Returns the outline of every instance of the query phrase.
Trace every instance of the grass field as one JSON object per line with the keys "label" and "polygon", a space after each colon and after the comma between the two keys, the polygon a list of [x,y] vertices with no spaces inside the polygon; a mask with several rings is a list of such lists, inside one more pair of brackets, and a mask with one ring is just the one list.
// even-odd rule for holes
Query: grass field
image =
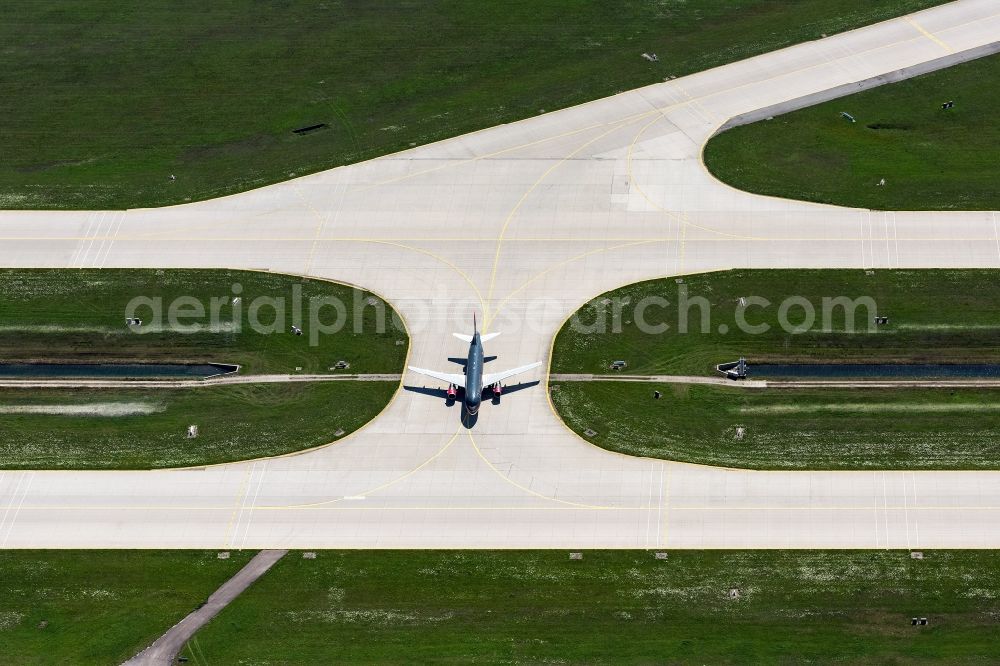
{"label": "grass field", "polygon": [[[994,117],[1000,101],[1000,86],[983,84],[1000,79],[1000,55],[995,55],[930,74],[726,131],[710,141],[705,150],[705,162],[715,176],[734,187],[759,194],[865,208],[890,210],[947,209],[1000,210],[1000,165],[995,147],[1000,145],[1000,127]],[[858,120],[852,124],[840,116],[845,110]],[[955,101],[954,109],[941,110],[942,102]],[[884,177],[886,185],[876,186]]]}
{"label": "grass field", "polygon": [[[158,361],[211,362],[240,364],[244,374],[275,373],[324,373],[339,360],[348,360],[351,373],[399,373],[407,352],[407,333],[392,324],[397,317],[390,306],[378,299],[378,306],[368,305],[370,293],[339,284],[271,273],[221,270],[36,270],[0,269],[0,361]],[[169,326],[170,306],[183,296],[200,302],[204,316],[179,319],[178,324],[195,328],[191,333]],[[151,305],[139,307],[134,314],[144,320],[142,328],[130,329],[125,326],[127,305],[135,296],[161,300],[162,321],[156,323]],[[303,336],[291,334],[297,289],[301,291]],[[334,298],[345,305],[341,315],[331,306],[310,308],[310,298]],[[320,334],[321,327],[309,323],[313,311],[322,325],[344,324],[336,333]],[[212,298],[219,299],[217,324],[212,324]],[[283,303],[278,314],[267,301]],[[188,304],[180,312],[196,309]],[[316,345],[310,344],[315,332]]]}
{"label": "grass field", "polygon": [[[739,270],[686,276],[680,285],[672,278],[636,283],[597,297],[577,313],[557,334],[551,366],[556,373],[606,373],[612,360],[627,360],[629,374],[713,374],[715,365],[745,356],[752,366],[754,362],[808,361],[1000,362],[1000,328],[995,315],[1000,302],[1000,272],[988,270],[879,270],[870,275],[861,270]],[[830,308],[824,323],[823,298],[871,298],[876,312],[858,307],[852,334],[844,308]],[[789,333],[806,322],[803,307],[791,307],[784,318],[794,327],[781,327],[781,303],[794,296],[805,298],[815,312],[815,320],[808,329]],[[643,321],[653,326],[667,324],[670,328],[658,334],[641,331],[637,306],[650,296],[669,300],[669,307],[652,306],[642,313]],[[758,334],[740,329],[736,311],[742,311],[749,326],[767,325],[769,330]],[[869,332],[869,323],[875,314],[890,316],[889,324]],[[681,289],[685,289],[689,303],[703,297],[708,307],[682,308]],[[740,307],[739,298],[765,298],[771,305]],[[620,332],[613,329],[615,303],[621,303]],[[689,313],[688,333],[680,332],[681,308]],[[595,325],[603,317],[607,323],[602,332]],[[702,311],[709,313],[703,334]]]}
{"label": "grass field", "polygon": [[[399,385],[395,382],[362,382],[346,381],[238,385],[185,389],[0,389],[0,468],[41,469],[141,469],[209,464],[282,454],[330,443],[357,429],[375,417],[391,399]],[[85,414],[8,413],[28,404],[33,407],[79,405]],[[114,406],[132,407],[131,413],[114,416],[99,415]],[[198,438],[187,439],[187,427],[193,424],[199,427]]]}
{"label": "grass field", "polygon": [[0,551],[0,662],[25,666],[49,664],[119,664],[137,653],[191,611],[250,560],[251,552],[233,552],[228,560],[218,560],[216,552],[176,551]]}
{"label": "grass field", "polygon": [[[393,323],[397,316],[387,303],[369,304],[372,294],[339,284],[269,273],[215,270],[0,270],[0,359],[4,362],[209,362],[239,364],[243,374],[329,373],[338,359],[350,362],[349,373],[400,373],[406,356],[408,336]],[[186,389],[0,389],[0,468],[144,468],[209,464],[284,453],[332,442],[338,429],[350,434],[376,415],[394,395],[396,382],[348,382],[224,386]],[[160,303],[135,310],[144,323],[137,329],[124,326],[128,302],[139,295]],[[192,303],[200,303],[205,315],[170,321],[170,309],[183,297],[190,299],[181,312],[198,310]],[[301,303],[303,336],[290,333],[297,299]],[[332,306],[309,306],[312,298],[332,298],[344,305],[340,313]],[[337,332],[321,333],[322,326],[331,326],[339,319],[343,325]],[[188,425],[200,426],[196,440],[185,437]],[[212,322],[213,298],[218,300],[218,321]],[[57,407],[62,413],[36,413]],[[194,327],[185,333],[177,325]],[[154,309],[163,311],[158,323]]]}
{"label": "grass field", "polygon": [[[6,2],[0,35],[3,51],[0,104],[0,208],[117,208],[164,205],[219,196],[526,117],[682,75],[939,4],[945,0],[737,0],[594,3],[577,0],[518,1],[495,4],[464,0],[389,3],[223,0],[207,5],[190,0],[152,1],[139,7],[109,0],[67,0],[56,5],[28,0]],[[300,137],[291,130],[321,123],[329,127]],[[659,63],[647,63],[640,54],[657,52]]]}
{"label": "grass field", "polygon": [[[831,551],[670,552],[667,560],[656,560],[650,551],[587,551],[582,561],[569,561],[566,552],[326,551],[308,561],[293,552],[200,632],[183,653],[194,663],[312,664],[319,663],[659,663],[702,664],[795,663],[907,664],[936,662],[985,663],[995,660],[999,559],[995,552],[927,552],[924,560],[911,560],[908,551]],[[928,627],[912,627],[912,616],[929,618]],[[739,599],[729,599],[730,588],[740,589]]]}
{"label": "grass field", "polygon": [[[582,437],[603,448],[627,454],[712,465],[757,469],[1000,469],[1000,389],[752,389],[698,385],[615,382],[560,382],[550,395],[563,420]],[[653,390],[660,390],[662,398],[653,399]],[[737,437],[737,428],[744,428],[742,438]],[[598,435],[585,437],[588,428]]]}

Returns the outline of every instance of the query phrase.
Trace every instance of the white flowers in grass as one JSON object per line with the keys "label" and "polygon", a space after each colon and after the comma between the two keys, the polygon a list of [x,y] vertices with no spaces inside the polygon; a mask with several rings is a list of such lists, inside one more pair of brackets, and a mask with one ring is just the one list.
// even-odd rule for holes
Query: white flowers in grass
{"label": "white flowers in grass", "polygon": [[0,631],[10,630],[18,626],[24,618],[26,614],[16,611],[0,611]]}
{"label": "white flowers in grass", "polygon": [[72,405],[68,404],[30,405],[0,405],[0,414],[25,414],[71,416],[119,417],[151,414],[164,411],[165,407],[154,403],[132,402],[124,402],[122,403],[92,403]]}

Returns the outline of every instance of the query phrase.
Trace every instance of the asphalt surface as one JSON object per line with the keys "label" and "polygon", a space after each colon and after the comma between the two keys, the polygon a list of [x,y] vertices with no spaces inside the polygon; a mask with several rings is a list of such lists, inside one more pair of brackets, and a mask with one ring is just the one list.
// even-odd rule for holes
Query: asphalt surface
{"label": "asphalt surface", "polygon": [[[504,331],[486,346],[497,370],[548,358],[554,334],[578,307],[600,293],[638,280],[727,268],[813,268],[1000,267],[1000,221],[994,212],[884,212],[839,208],[751,195],[717,182],[699,159],[705,142],[729,119],[995,43],[1000,32],[1000,9],[995,0],[961,0],[923,12],[548,114],[219,200],[163,209],[108,212],[0,212],[0,267],[225,267],[263,269],[336,279],[364,286],[384,296],[404,318],[411,335],[411,365],[445,370],[466,348],[450,332],[470,332],[473,310],[488,331]],[[482,408],[474,424],[440,396],[443,386],[413,375],[378,419],[340,442],[302,455],[183,471],[129,472],[7,472],[0,474],[0,547],[489,548],[813,548],[1000,547],[1000,472],[758,472],[714,468],[616,455],[590,445],[568,430],[553,411],[540,373],[523,377],[528,386]]]}
{"label": "asphalt surface", "polygon": [[125,663],[126,666],[168,666],[173,665],[178,654],[195,633],[204,626],[232,601],[263,575],[279,560],[286,554],[287,550],[264,550],[259,553],[245,566],[208,598],[206,603],[188,615],[143,651]]}

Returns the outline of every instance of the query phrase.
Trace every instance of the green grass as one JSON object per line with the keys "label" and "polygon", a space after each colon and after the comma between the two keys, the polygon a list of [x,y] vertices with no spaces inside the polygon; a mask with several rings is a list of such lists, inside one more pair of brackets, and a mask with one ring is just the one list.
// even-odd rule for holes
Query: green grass
{"label": "green grass", "polygon": [[[14,414],[0,413],[0,468],[41,469],[140,469],[211,464],[287,453],[329,443],[337,439],[336,431],[353,432],[375,417],[391,399],[399,385],[395,382],[340,381],[238,385],[183,389],[0,389],[0,410],[23,405],[79,405],[139,403],[153,412],[127,416]],[[188,440],[187,427],[192,424],[199,425],[199,436]]]}
{"label": "green grass", "polygon": [[[240,364],[244,374],[277,373],[324,373],[340,359],[350,361],[350,373],[399,373],[405,361],[407,334],[392,322],[399,319],[390,306],[379,299],[377,307],[368,304],[371,293],[331,282],[260,272],[221,270],[39,270],[0,269],[0,358],[5,362],[30,361],[178,361]],[[181,325],[202,324],[201,332],[185,333],[168,326],[170,305],[180,297],[192,297],[202,304],[205,316],[180,320]],[[127,305],[135,296],[162,300],[163,321],[158,329],[150,307],[137,308],[135,315],[145,320],[142,328],[129,330],[124,324]],[[320,324],[333,325],[339,317],[332,306],[309,308],[310,299],[330,297],[344,304],[341,329],[335,333],[319,334],[321,328],[310,324],[310,312],[317,312]],[[297,289],[302,291],[302,337],[290,333]],[[219,328],[209,330],[213,298],[219,299]],[[284,304],[280,321],[265,299],[280,299]],[[254,320],[250,319],[255,301],[261,305]],[[253,320],[265,325],[261,330],[252,325]],[[234,305],[232,301],[236,292],[242,300]],[[315,332],[317,345],[310,344]]]}
{"label": "green grass", "polygon": [[[722,0],[598,3],[578,0],[518,1],[498,4],[466,0],[386,3],[224,0],[208,5],[190,0],[154,1],[137,6],[106,0],[67,0],[56,4],[25,0],[6,2],[0,32],[3,54],[0,103],[0,208],[118,208],[162,205],[214,197],[357,161],[650,84],[935,5],[945,0]],[[293,129],[320,122],[330,128],[302,136],[292,135]],[[639,56],[645,50],[658,53],[660,63],[648,63]]]}
{"label": "green grass", "polygon": [[[1000,80],[1000,55],[994,55],[910,80],[875,89],[727,131],[710,140],[704,155],[707,166],[717,178],[737,188],[756,193],[847,206],[887,210],[1000,209],[1000,165],[995,148],[1000,142],[1000,126],[994,117],[1000,101],[1000,86],[983,84]],[[941,102],[955,100],[955,108],[942,111]],[[852,124],[839,115],[845,110],[858,120]],[[884,177],[886,186],[875,186]]]}
{"label": "green grass", "polygon": [[[1000,272],[993,270],[880,270],[869,276],[862,270],[737,270],[686,276],[680,285],[672,278],[636,283],[597,297],[581,309],[557,334],[551,368],[556,373],[607,373],[611,360],[627,360],[629,374],[714,374],[714,365],[746,356],[750,363],[769,362],[818,360],[826,362],[873,361],[918,362],[1000,362],[1000,327],[995,316],[1000,300]],[[848,333],[843,308],[834,309],[824,327],[823,297],[872,298],[878,314],[890,316],[890,324],[868,333],[868,311],[858,308],[854,333]],[[791,296],[803,296],[817,312],[812,328],[801,332],[786,332],[779,324],[780,303]],[[681,288],[687,289],[687,299],[706,298],[710,320],[705,334],[701,332],[701,308],[690,307],[688,333],[679,332]],[[739,298],[757,296],[771,301],[770,307],[746,307],[746,320],[750,325],[766,324],[771,328],[760,335],[741,331],[736,320]],[[671,327],[660,335],[640,331],[636,310],[643,299],[656,296],[670,301],[668,308],[650,307],[643,315],[650,325],[666,324]],[[803,323],[803,310],[797,307],[789,310],[787,318],[795,327]],[[613,330],[615,302],[622,304],[619,331]],[[603,332],[591,332],[604,311],[608,323]],[[617,299],[607,306],[600,304],[606,298]],[[729,327],[725,334],[718,332],[721,325]]]}
{"label": "green grass", "polygon": [[[568,561],[567,552],[325,551],[312,561],[291,553],[196,636],[183,653],[194,663],[312,664],[321,663],[668,663],[691,664],[809,663],[909,664],[920,663],[987,663],[995,660],[998,559],[996,552],[927,552],[925,560],[911,560],[907,551],[830,551],[670,552],[667,560],[656,560],[650,551],[587,551],[583,561]],[[929,617],[928,627],[910,627],[912,616]],[[741,589],[740,599],[729,600],[729,588]]]}
{"label": "green grass", "polygon": [[[392,323],[399,318],[387,303],[369,304],[370,293],[339,284],[270,273],[218,270],[0,270],[0,359],[4,362],[208,362],[240,364],[242,374],[328,374],[338,359],[350,362],[349,373],[400,373],[406,356],[408,336]],[[396,383],[347,381],[225,386],[183,389],[0,389],[0,468],[105,468],[128,469],[209,464],[291,452],[332,442],[338,429],[350,434],[379,413],[395,393]],[[3,413],[13,407],[138,403],[149,413],[121,416]],[[199,331],[185,334],[169,324],[170,305],[185,295],[204,305],[205,316],[178,321],[183,325],[201,324]],[[124,326],[128,302],[138,296],[161,300],[163,319],[158,325],[149,306],[134,312],[145,321],[138,330]],[[301,291],[303,336],[290,333],[297,292]],[[331,298],[345,304],[341,315],[332,307],[310,308],[311,298]],[[319,312],[317,322],[329,326],[339,317],[344,324],[338,331],[320,334],[320,325],[310,323],[310,312]],[[254,306],[269,302],[284,302],[279,325],[273,308]],[[219,300],[219,326],[210,326],[213,297]],[[187,426],[199,425],[199,438],[186,439]],[[243,300],[233,304],[234,292]]]}
{"label": "green grass", "polygon": [[[570,428],[598,446],[621,453],[694,463],[753,469],[1000,469],[1000,389],[834,389],[753,389],[699,385],[616,382],[558,382],[550,396],[559,413]],[[737,427],[745,428],[742,440],[737,440]],[[588,429],[598,432],[590,438],[583,434]],[[660,390],[662,397],[654,400],[653,390]]]}
{"label": "green grass", "polygon": [[0,551],[0,661],[6,664],[30,665],[53,664],[119,664],[137,653],[192,610],[249,561],[252,553],[233,552],[229,560],[218,560],[215,552],[175,551],[26,551]]}

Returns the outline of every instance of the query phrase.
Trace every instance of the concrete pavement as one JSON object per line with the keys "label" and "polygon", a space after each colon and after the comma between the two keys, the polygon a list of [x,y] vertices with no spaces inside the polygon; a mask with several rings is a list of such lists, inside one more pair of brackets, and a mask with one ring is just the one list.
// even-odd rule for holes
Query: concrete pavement
{"label": "concrete pavement", "polygon": [[[713,180],[700,161],[703,144],[728,119],[993,43],[1000,34],[1000,10],[994,0],[962,0],[924,12],[556,112],[231,197],[174,208],[109,212],[0,212],[0,265],[18,267],[219,267],[264,269],[343,280],[379,292],[403,315],[411,332],[411,364],[442,368],[465,348],[450,331],[469,331],[472,310],[482,313],[486,329],[505,332],[487,348],[506,367],[548,358],[554,333],[577,307],[601,292],[638,280],[727,268],[824,267],[828,268],[1000,267],[1000,221],[994,212],[880,212],[830,207],[744,194]],[[594,447],[572,434],[553,413],[544,385],[505,396],[499,405],[485,404],[473,428],[463,425],[457,408],[418,392],[404,391],[367,427],[332,446],[301,455],[193,470],[142,472],[0,472],[0,547],[298,548],[465,547],[789,548],[1000,547],[1000,472],[757,472],[712,468],[616,455]],[[408,384],[430,383],[408,374]]]}

